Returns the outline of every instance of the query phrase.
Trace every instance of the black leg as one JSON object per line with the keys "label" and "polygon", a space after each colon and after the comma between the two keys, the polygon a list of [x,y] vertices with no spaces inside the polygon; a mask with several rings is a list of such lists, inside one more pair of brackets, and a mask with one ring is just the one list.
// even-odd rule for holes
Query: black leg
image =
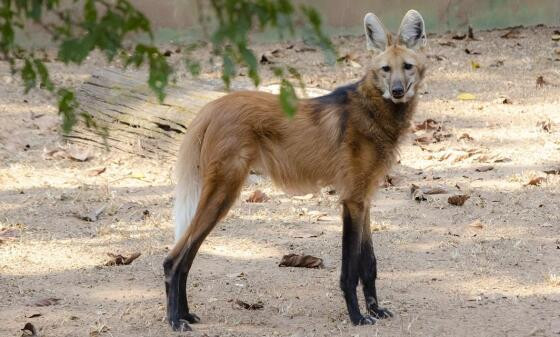
{"label": "black leg", "polygon": [[180,277],[180,295],[179,300],[180,302],[179,307],[184,309],[181,314],[181,318],[192,324],[199,323],[201,319],[196,315],[190,312],[188,305],[187,297],[186,293],[187,273],[182,273]]}
{"label": "black leg", "polygon": [[342,251],[342,261],[340,285],[343,292],[351,322],[355,325],[375,324],[375,318],[368,316],[363,316],[360,312],[356,290],[359,279],[360,264],[362,233],[362,228],[364,217],[364,205],[360,203],[343,202],[343,228]]}
{"label": "black leg", "polygon": [[177,270],[173,271],[173,259],[166,258],[163,265],[164,269],[166,294],[167,300],[167,318],[173,330],[178,331],[190,331],[191,329],[188,324],[188,322],[183,317],[185,313],[188,313],[186,297],[186,290],[181,288],[185,287],[185,283],[182,282],[181,272]]}
{"label": "black leg", "polygon": [[376,319],[392,317],[392,313],[386,309],[378,307],[378,302],[375,283],[377,276],[377,268],[376,259],[372,243],[370,224],[370,211],[368,206],[365,211],[364,218],[361,249],[360,264],[360,279],[362,283],[363,291],[365,299],[367,311],[371,315]]}

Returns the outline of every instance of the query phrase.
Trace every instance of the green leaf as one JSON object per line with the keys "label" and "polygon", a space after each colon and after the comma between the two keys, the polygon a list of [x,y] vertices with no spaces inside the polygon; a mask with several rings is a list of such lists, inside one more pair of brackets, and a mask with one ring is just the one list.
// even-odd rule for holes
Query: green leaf
{"label": "green leaf", "polygon": [[252,79],[255,86],[258,86],[260,82],[260,78],[258,74],[258,63],[256,58],[253,52],[246,48],[241,48],[240,51],[243,59],[246,64],[247,64],[249,77]]}
{"label": "green leaf", "polygon": [[229,88],[231,83],[231,79],[235,76],[235,65],[232,58],[231,57],[229,52],[225,52],[222,57],[223,61],[222,79],[224,82],[227,88]]}
{"label": "green leaf", "polygon": [[76,116],[75,111],[78,105],[74,92],[63,88],[58,91],[58,98],[59,96],[58,104],[59,112],[62,116],[63,122],[63,132],[67,134],[70,132],[73,127],[76,123]]}
{"label": "green leaf", "polygon": [[43,62],[37,59],[34,59],[35,68],[36,68],[38,74],[41,81],[41,87],[46,89],[49,91],[53,91],[54,89],[54,85],[50,79],[48,71],[46,67]]}
{"label": "green leaf", "polygon": [[279,96],[281,104],[283,111],[290,117],[292,117],[296,114],[298,101],[293,85],[284,78],[281,82],[280,92],[280,96]]}
{"label": "green leaf", "polygon": [[36,74],[32,64],[30,60],[29,59],[25,59],[24,65],[22,69],[21,70],[21,77],[24,83],[25,91],[25,93],[28,93],[30,89],[35,87],[36,85]]}

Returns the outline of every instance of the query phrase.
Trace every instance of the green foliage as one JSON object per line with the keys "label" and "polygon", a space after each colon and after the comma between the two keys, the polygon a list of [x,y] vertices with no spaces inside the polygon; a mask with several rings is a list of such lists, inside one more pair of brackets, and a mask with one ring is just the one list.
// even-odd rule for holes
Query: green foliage
{"label": "green foliage", "polygon": [[[37,86],[52,93],[58,98],[59,113],[63,117],[63,132],[69,132],[81,116],[88,127],[96,127],[94,120],[85,113],[77,113],[78,102],[72,89],[57,86],[51,81],[48,70],[43,61],[35,56],[33,48],[22,48],[15,39],[16,32],[23,31],[31,24],[42,27],[50,40],[58,46],[58,59],[67,64],[81,64],[93,50],[100,50],[110,62],[118,55],[122,58],[126,67],[147,65],[149,69],[148,84],[160,101],[164,100],[167,87],[174,69],[167,62],[165,56],[153,43],[136,43],[130,53],[124,43],[131,34],[147,34],[153,42],[153,36],[149,20],[127,0],[91,0],[64,2],[57,0],[2,0],[0,7],[0,52],[9,63],[13,74],[19,73],[26,93]],[[282,39],[287,34],[294,36],[295,20],[305,22],[306,40],[319,46],[325,50],[328,60],[335,54],[333,45],[321,29],[321,21],[317,11],[307,6],[294,7],[291,0],[211,0],[205,8],[201,0],[197,0],[199,19],[205,32],[211,31],[209,37],[214,55],[222,59],[222,79],[228,88],[236,75],[238,67],[247,67],[248,75],[256,86],[260,83],[259,64],[255,55],[249,46],[251,31],[274,28]],[[300,74],[292,67],[287,67],[285,72],[281,67],[274,71],[281,81],[280,101],[285,112],[291,116],[296,112],[297,98],[290,78],[297,80],[300,87],[304,87]],[[199,75],[201,68],[200,63],[190,55],[199,45],[194,43],[185,48],[185,66],[192,75]],[[211,10],[210,20],[204,13],[204,8]]]}

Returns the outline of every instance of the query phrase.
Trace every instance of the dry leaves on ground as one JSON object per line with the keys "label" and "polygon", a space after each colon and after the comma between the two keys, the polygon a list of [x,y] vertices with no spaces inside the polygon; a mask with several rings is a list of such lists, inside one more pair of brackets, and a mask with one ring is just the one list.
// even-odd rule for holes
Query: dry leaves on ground
{"label": "dry leaves on ground", "polygon": [[322,259],[309,255],[288,254],[283,256],[281,261],[279,265],[281,267],[295,267],[316,268],[322,268],[324,267]]}
{"label": "dry leaves on ground", "polygon": [[235,299],[235,304],[240,308],[242,308],[248,310],[260,310],[264,308],[264,303],[261,301],[255,302],[257,303],[250,304],[241,300],[237,299],[236,301]]}
{"label": "dry leaves on ground", "polygon": [[106,172],[106,167],[101,167],[103,168],[99,168],[93,169],[88,171],[88,176],[96,176],[100,175],[105,172]]}
{"label": "dry leaves on ground", "polygon": [[263,192],[262,191],[257,189],[246,199],[246,202],[253,203],[261,203],[266,201],[269,199],[267,195]]}
{"label": "dry leaves on ground", "polygon": [[523,186],[539,186],[543,184],[543,183],[547,181],[547,178],[545,177],[537,177],[533,178],[527,183]]}
{"label": "dry leaves on ground", "polygon": [[130,264],[140,256],[141,256],[141,253],[137,252],[133,253],[128,256],[124,256],[120,254],[107,253],[107,254],[111,259],[105,263],[105,266],[122,265],[128,265]]}
{"label": "dry leaves on ground", "polygon": [[436,130],[440,128],[441,128],[441,124],[437,121],[433,119],[426,119],[426,120],[420,123],[415,124],[414,129],[414,131],[425,130]]}
{"label": "dry leaves on ground", "polygon": [[470,141],[474,141],[474,138],[467,133],[463,133],[458,139],[459,140]]}
{"label": "dry leaves on ground", "polygon": [[453,195],[455,196],[450,196],[448,199],[448,203],[455,206],[463,206],[466,201],[471,197],[467,195]]}

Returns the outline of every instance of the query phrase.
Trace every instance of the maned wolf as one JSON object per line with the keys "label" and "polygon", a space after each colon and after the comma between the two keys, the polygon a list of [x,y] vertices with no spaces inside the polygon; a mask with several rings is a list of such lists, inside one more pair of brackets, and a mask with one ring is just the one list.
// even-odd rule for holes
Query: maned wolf
{"label": "maned wolf", "polygon": [[[187,276],[199,247],[218,221],[224,217],[238,196],[249,171],[253,168],[265,173],[279,186],[291,191],[311,189],[327,185],[333,186],[340,195],[343,223],[341,285],[351,322],[356,325],[374,324],[377,319],[393,316],[389,311],[378,306],[375,283],[377,271],[370,229],[370,200],[379,183],[395,160],[399,143],[408,128],[417,103],[417,92],[425,72],[425,59],[422,52],[426,42],[425,24],[422,17],[416,10],[411,10],[404,16],[396,38],[387,32],[378,18],[370,12],[364,18],[367,48],[378,53],[371,58],[371,66],[363,78],[357,82],[337,89],[328,95],[299,101],[297,113],[290,119],[284,115],[277,96],[268,93],[247,91],[229,94],[206,105],[192,122],[180,150],[177,167],[178,180],[175,205],[176,231],[176,243],[164,262],[165,282],[167,297],[167,319],[174,330],[190,330],[188,323],[196,323],[200,319],[189,311],[186,290]],[[360,314],[356,289],[360,279],[362,283],[368,315]]]}

